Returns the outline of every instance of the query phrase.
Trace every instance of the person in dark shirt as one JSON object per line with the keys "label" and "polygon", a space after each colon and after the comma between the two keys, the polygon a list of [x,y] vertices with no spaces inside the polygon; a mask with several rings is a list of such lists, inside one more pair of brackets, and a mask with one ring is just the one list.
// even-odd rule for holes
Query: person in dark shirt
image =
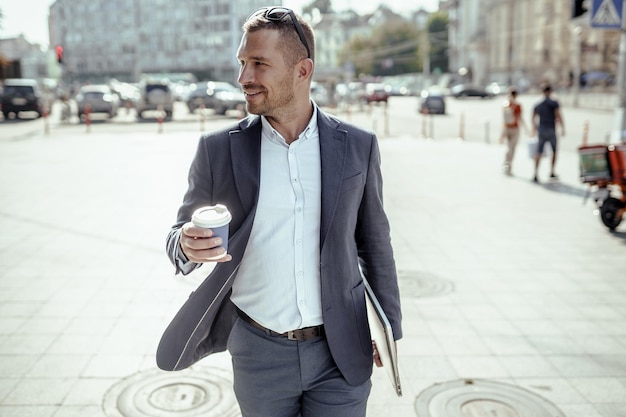
{"label": "person in dark shirt", "polygon": [[535,156],[535,168],[533,181],[538,183],[538,171],[541,157],[546,143],[550,143],[552,149],[551,170],[550,179],[558,179],[555,171],[555,167],[557,155],[557,143],[556,124],[560,125],[561,129],[561,135],[565,136],[565,129],[559,103],[555,100],[551,98],[552,89],[550,85],[543,86],[544,100],[537,104],[534,109],[532,117],[532,135],[538,134],[538,144]]}

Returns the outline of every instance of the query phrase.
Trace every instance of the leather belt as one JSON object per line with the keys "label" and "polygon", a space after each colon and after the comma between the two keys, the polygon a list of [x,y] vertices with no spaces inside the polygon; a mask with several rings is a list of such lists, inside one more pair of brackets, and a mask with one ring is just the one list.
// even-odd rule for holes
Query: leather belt
{"label": "leather belt", "polygon": [[276,332],[263,326],[251,318],[245,313],[238,308],[236,308],[238,314],[240,318],[254,327],[263,331],[267,334],[276,337],[283,337],[290,340],[303,341],[324,337],[325,333],[323,325],[311,326],[282,333]]}

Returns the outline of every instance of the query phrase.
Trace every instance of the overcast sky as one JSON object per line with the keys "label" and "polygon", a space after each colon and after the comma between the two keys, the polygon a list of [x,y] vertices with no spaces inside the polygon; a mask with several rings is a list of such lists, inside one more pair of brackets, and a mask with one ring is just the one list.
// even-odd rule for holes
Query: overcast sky
{"label": "overcast sky", "polygon": [[[48,43],[48,25],[47,20],[49,7],[55,0],[0,0],[0,8],[3,13],[4,17],[0,31],[0,38],[15,37],[22,33],[30,43],[40,43],[45,47]],[[340,11],[351,8],[362,14],[374,11],[381,2],[385,4],[395,12],[403,14],[423,8],[429,11],[435,11],[438,6],[438,0],[351,0],[331,0],[335,10]],[[283,4],[301,13],[301,5],[310,3],[309,1],[293,0],[284,0]]]}

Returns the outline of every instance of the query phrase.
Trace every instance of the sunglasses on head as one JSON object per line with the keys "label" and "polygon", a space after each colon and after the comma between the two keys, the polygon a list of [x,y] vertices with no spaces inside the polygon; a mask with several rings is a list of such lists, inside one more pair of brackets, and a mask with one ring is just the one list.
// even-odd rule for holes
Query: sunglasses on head
{"label": "sunglasses on head", "polygon": [[298,35],[307,52],[307,58],[311,58],[311,54],[309,46],[305,36],[304,31],[295,14],[291,9],[283,7],[267,7],[265,8],[261,8],[250,15],[247,20],[249,20],[254,17],[261,16],[271,22],[279,22],[285,20],[289,15]]}

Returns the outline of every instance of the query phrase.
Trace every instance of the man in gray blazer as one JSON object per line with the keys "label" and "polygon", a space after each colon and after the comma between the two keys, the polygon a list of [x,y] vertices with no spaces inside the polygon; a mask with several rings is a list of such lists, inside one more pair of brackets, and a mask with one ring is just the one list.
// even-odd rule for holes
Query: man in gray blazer
{"label": "man in gray blazer", "polygon": [[310,25],[288,8],[276,7],[258,10],[246,21],[238,53],[240,67],[239,82],[246,96],[249,117],[230,128],[202,136],[189,173],[189,186],[175,224],[167,237],[167,252],[178,273],[187,274],[205,262],[225,252],[219,237],[213,237],[211,229],[196,227],[189,221],[194,210],[204,205],[224,204],[232,214],[228,252],[181,308],[162,336],[157,353],[157,365],[164,370],[184,369],[209,354],[226,350],[232,355],[235,393],[244,417],[365,417],[373,361],[380,361],[373,348],[367,320],[362,270],[388,317],[396,340],[402,337],[400,302],[388,220],[384,211],[379,151],[375,135],[343,122],[323,112],[310,99],[310,87],[314,66],[314,36]]}

